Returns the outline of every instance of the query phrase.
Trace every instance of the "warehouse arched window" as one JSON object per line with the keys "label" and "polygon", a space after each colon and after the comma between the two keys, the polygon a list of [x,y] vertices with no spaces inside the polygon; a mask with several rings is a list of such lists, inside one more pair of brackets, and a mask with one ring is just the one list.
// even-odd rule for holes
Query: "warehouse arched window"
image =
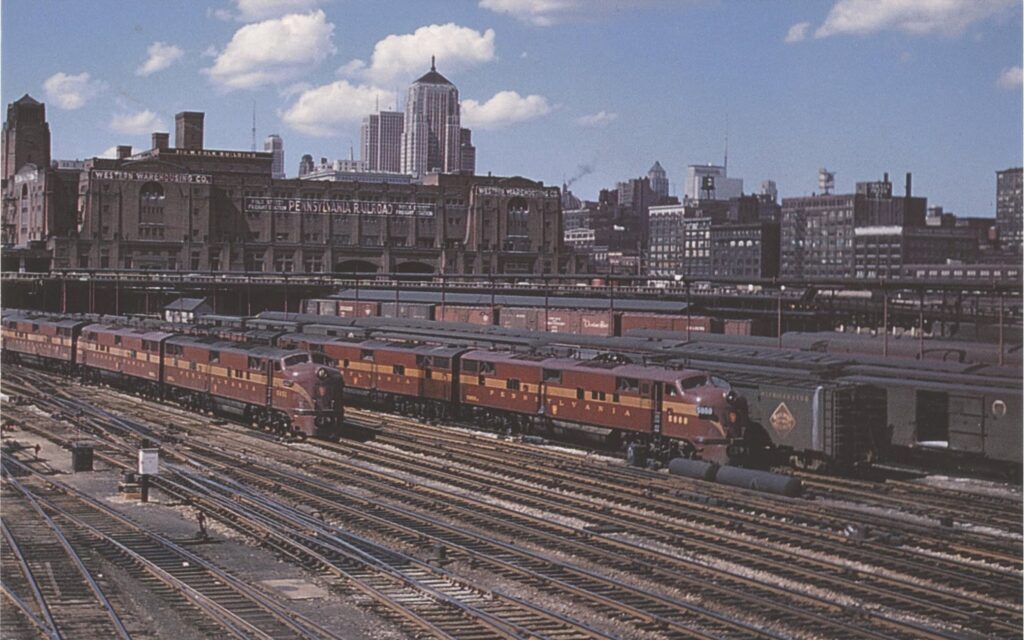
{"label": "warehouse arched window", "polygon": [[159,183],[153,182],[148,182],[142,186],[140,194],[143,201],[154,202],[161,202],[164,200],[165,196],[163,188]]}

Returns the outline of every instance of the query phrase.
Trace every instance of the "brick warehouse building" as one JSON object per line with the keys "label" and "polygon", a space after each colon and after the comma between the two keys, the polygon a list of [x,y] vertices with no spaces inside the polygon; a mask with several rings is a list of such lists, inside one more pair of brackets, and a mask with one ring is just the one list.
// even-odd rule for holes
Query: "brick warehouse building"
{"label": "brick warehouse building", "polygon": [[132,155],[130,147],[119,147],[117,159],[95,158],[85,161],[77,182],[76,226],[66,233],[52,234],[46,243],[54,269],[118,268],[123,269],[310,272],[336,271],[474,274],[500,273],[551,274],[570,267],[562,245],[560,190],[525,178],[457,175],[426,175],[419,183],[398,184],[272,179],[272,153],[205,149],[203,145],[203,113],[186,112],[176,115],[175,147],[170,147],[167,133],[153,133],[152,148]]}

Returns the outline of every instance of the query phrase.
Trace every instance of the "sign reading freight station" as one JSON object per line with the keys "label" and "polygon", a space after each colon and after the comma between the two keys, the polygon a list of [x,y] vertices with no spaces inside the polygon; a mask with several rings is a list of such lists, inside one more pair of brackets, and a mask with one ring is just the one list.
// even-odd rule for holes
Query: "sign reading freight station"
{"label": "sign reading freight station", "polygon": [[414,203],[376,202],[362,201],[301,198],[245,197],[243,206],[246,213],[262,213],[266,212],[285,213],[340,215],[399,216],[434,216],[434,208],[430,205]]}

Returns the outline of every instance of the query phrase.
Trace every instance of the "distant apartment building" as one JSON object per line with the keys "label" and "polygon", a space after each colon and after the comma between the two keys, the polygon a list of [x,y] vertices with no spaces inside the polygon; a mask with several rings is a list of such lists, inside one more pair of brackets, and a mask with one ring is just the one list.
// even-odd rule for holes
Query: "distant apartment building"
{"label": "distant apartment building", "polygon": [[366,117],[363,121],[360,132],[360,159],[364,163],[366,171],[379,172],[392,172],[397,173],[401,171],[402,134],[404,127],[404,116],[401,112],[389,111],[381,111]]}
{"label": "distant apartment building", "polygon": [[999,232],[1000,242],[1004,250],[1015,255],[1021,255],[1024,241],[1024,221],[1022,221],[1022,171],[1021,167],[997,171],[996,198],[996,219]]}
{"label": "distant apartment building", "polygon": [[719,225],[712,225],[710,232],[711,276],[717,278],[748,278],[752,279],[777,277],[779,273],[779,257],[780,243],[779,223],[770,221],[756,221],[744,223],[730,223]]}
{"label": "distant apartment building", "polygon": [[298,177],[301,178],[314,171],[314,164],[313,157],[309,154],[304,154],[300,160],[298,171]]}
{"label": "distant apartment building", "polygon": [[781,256],[780,273],[782,277],[802,279],[859,277],[864,278],[888,277],[898,273],[902,258],[904,229],[924,227],[927,204],[926,198],[911,196],[911,174],[907,175],[906,196],[893,197],[892,186],[887,173],[881,182],[858,182],[855,194],[816,195],[783,199],[781,215]]}
{"label": "distant apartment building", "polygon": [[460,172],[464,174],[473,175],[476,169],[476,151],[475,147],[472,143],[472,133],[470,129],[466,128],[462,128],[460,132]]}
{"label": "distant apartment building", "polygon": [[668,277],[681,275],[692,278],[708,277],[711,273],[711,236],[712,218],[696,207],[681,204],[651,207],[649,211],[649,239],[646,255],[647,259],[646,270],[650,276]]}
{"label": "distant apartment building", "polygon": [[658,200],[666,200],[669,196],[669,182],[667,174],[658,161],[656,161],[647,174],[651,189]]}
{"label": "distant apartment building", "polygon": [[264,151],[272,153],[272,177],[275,179],[281,179],[285,178],[285,165],[283,141],[280,135],[276,134],[271,134],[265,139],[264,146]]}

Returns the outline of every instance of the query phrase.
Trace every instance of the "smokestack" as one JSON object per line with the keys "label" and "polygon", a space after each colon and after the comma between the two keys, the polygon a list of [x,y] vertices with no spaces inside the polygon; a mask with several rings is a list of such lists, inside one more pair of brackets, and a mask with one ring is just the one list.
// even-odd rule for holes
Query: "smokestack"
{"label": "smokestack", "polygon": [[116,149],[116,158],[119,160],[123,160],[129,158],[132,154],[132,145],[118,145]]}
{"label": "smokestack", "polygon": [[169,133],[157,132],[152,132],[152,149],[164,150],[169,147]]}
{"label": "smokestack", "polygon": [[181,149],[192,149],[199,150],[203,149],[204,123],[204,113],[200,112],[181,112],[175,115],[175,123],[176,127],[175,136],[175,147]]}
{"label": "smokestack", "polygon": [[912,176],[911,172],[907,172],[906,174],[905,191],[906,198],[910,198],[912,194]]}
{"label": "smokestack", "polygon": [[889,175],[886,171],[884,174],[883,181],[885,183],[889,183]]}

